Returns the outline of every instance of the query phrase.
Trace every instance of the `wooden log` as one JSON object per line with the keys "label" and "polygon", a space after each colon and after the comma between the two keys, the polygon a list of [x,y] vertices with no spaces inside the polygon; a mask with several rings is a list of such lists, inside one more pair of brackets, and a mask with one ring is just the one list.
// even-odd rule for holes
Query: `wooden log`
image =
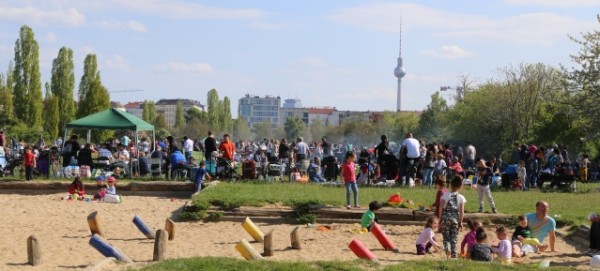
{"label": "wooden log", "polygon": [[273,230],[270,230],[264,237],[264,249],[263,256],[272,256],[274,255],[273,242],[272,235],[273,237]]}
{"label": "wooden log", "polygon": [[154,233],[150,228],[138,215],[135,215],[132,221],[139,230],[149,239],[155,239]]}
{"label": "wooden log", "polygon": [[249,260],[253,260],[262,259],[262,257],[246,240],[242,239],[241,241],[237,243],[235,247],[245,259]]}
{"label": "wooden log", "polygon": [[168,232],[162,229],[160,229],[156,231],[156,236],[154,246],[153,261],[161,261],[166,259],[167,247]]}
{"label": "wooden log", "polygon": [[28,237],[27,242],[27,244],[28,264],[35,266],[42,264],[42,259],[41,248],[40,243],[36,236],[32,235]]}
{"label": "wooden log", "polygon": [[92,235],[97,234],[103,237],[105,237],[100,222],[99,223],[98,213],[99,212],[95,211],[91,213],[90,213],[87,218],[88,224]]}
{"label": "wooden log", "polygon": [[292,249],[301,249],[300,240],[298,233],[299,227],[300,226],[296,226],[292,231],[290,235],[291,241],[291,245]]}
{"label": "wooden log", "polygon": [[174,240],[175,232],[175,225],[173,220],[168,218],[166,219],[165,230],[167,231],[168,235],[168,240],[170,241]]}
{"label": "wooden log", "polygon": [[121,261],[129,263],[134,262],[130,258],[117,248],[112,246],[102,237],[99,235],[95,234],[90,238],[89,244],[106,257],[113,257]]}

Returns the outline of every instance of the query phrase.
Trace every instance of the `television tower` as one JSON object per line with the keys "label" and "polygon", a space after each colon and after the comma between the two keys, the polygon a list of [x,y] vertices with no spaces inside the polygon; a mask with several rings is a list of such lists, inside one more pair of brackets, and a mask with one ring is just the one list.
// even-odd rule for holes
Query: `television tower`
{"label": "television tower", "polygon": [[401,35],[402,27],[401,29],[402,17],[400,20],[400,33],[399,52],[399,56],[397,59],[397,65],[395,69],[394,70],[394,74],[397,78],[397,104],[396,108],[397,112],[401,112],[401,85],[402,79],[406,74],[405,70],[403,66],[403,61],[401,51],[402,39]]}

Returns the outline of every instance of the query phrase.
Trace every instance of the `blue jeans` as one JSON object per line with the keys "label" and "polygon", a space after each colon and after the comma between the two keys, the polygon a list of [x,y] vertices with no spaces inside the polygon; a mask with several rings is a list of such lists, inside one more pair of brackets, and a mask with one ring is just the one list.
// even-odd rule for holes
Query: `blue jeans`
{"label": "blue jeans", "polygon": [[186,151],[185,154],[186,161],[188,161],[189,163],[191,156],[192,158],[192,152],[190,152]]}
{"label": "blue jeans", "polygon": [[349,206],[350,204],[350,196],[352,190],[354,197],[354,206],[358,206],[358,187],[356,182],[345,182],[346,192],[346,205]]}
{"label": "blue jeans", "polygon": [[423,171],[423,176],[424,180],[423,185],[431,186],[433,181],[433,174],[434,168],[424,168]]}

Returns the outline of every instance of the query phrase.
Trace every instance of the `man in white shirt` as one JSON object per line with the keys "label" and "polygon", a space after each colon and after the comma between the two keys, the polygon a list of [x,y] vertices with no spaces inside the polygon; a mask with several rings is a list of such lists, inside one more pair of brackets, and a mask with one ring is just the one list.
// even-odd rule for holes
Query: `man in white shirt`
{"label": "man in white shirt", "polygon": [[302,137],[298,137],[297,140],[297,142],[295,148],[297,157],[297,161],[300,161],[308,158],[310,154],[310,150],[307,144],[304,142]]}
{"label": "man in white shirt", "polygon": [[186,136],[184,136],[183,139],[184,140],[183,145],[184,152],[186,160],[189,161],[192,156],[193,148],[194,148],[194,144],[193,140],[192,140]]}
{"label": "man in white shirt", "polygon": [[126,164],[128,164],[130,159],[130,157],[129,153],[122,143],[117,146],[117,151],[114,156],[115,156],[116,160],[119,161],[123,162]]}
{"label": "man in white shirt", "polygon": [[418,162],[420,158],[420,145],[419,141],[414,138],[413,137],[412,133],[408,133],[402,145],[403,152],[402,153],[406,155],[406,179],[405,181],[408,186],[410,183],[410,179],[415,180]]}
{"label": "man in white shirt", "polygon": [[476,150],[474,146],[469,142],[467,142],[465,161],[465,168],[474,168],[475,164]]}

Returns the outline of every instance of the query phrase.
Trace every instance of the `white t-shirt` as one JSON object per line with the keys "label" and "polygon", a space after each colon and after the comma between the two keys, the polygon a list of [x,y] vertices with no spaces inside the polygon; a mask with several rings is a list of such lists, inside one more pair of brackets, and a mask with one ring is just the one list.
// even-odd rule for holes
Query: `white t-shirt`
{"label": "white t-shirt", "polygon": [[407,157],[410,158],[419,158],[420,156],[420,152],[419,147],[420,149],[420,145],[419,141],[413,138],[408,138],[406,139],[405,139],[402,145],[406,147],[407,153]]}
{"label": "white t-shirt", "polygon": [[297,143],[295,148],[296,148],[298,154],[302,154],[307,155],[308,153],[309,148],[307,144],[304,142],[300,142],[298,143]]}
{"label": "white t-shirt", "polygon": [[464,205],[467,201],[463,195],[459,194],[457,193],[459,192],[445,192],[441,198],[444,202],[444,204],[443,208],[445,208],[450,199],[451,195],[453,193],[457,195],[457,198],[459,209],[461,204]]}
{"label": "white t-shirt", "polygon": [[188,138],[188,139],[184,141],[183,147],[186,152],[193,152],[194,145],[193,140],[192,140]]}
{"label": "white t-shirt", "polygon": [[436,241],[434,240],[435,234],[432,228],[427,227],[424,230],[418,237],[416,241],[416,244],[419,245],[424,245],[428,243],[430,243],[437,246],[438,245]]}
{"label": "white t-shirt", "polygon": [[476,153],[475,147],[472,145],[468,145],[466,149],[466,154],[468,159],[473,160],[475,159]]}

